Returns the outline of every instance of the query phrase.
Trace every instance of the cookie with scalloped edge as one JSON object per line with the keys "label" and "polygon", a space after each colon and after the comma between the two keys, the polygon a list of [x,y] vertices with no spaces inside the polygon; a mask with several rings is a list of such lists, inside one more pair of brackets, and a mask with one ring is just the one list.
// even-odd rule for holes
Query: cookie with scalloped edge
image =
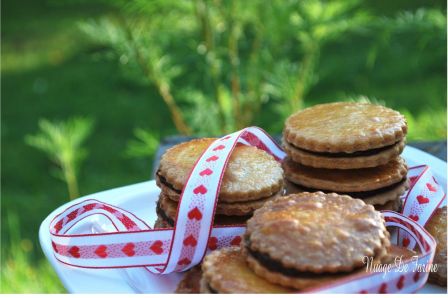
{"label": "cookie with scalloped edge", "polygon": [[[334,283],[340,282],[344,279],[349,279],[356,278],[356,276],[366,274],[366,266],[354,270],[350,272],[332,273],[318,273],[318,274],[307,272],[295,272],[292,270],[282,270],[281,268],[270,265],[268,267],[263,264],[257,259],[250,254],[247,248],[243,246],[242,249],[244,255],[245,255],[248,266],[252,269],[254,273],[276,284],[286,287],[291,287],[300,290],[308,290],[324,286],[329,286]],[[389,240],[385,238],[382,248],[378,251],[376,256],[371,258],[372,265],[382,264],[387,254],[387,248],[390,244]]]}
{"label": "cookie with scalloped edge", "polygon": [[278,198],[266,203],[263,207],[255,211],[253,217],[248,220],[244,243],[249,252],[258,259],[279,264],[285,270],[293,270],[299,272],[324,273],[332,273],[349,272],[363,265],[363,257],[374,257],[383,249],[388,235],[382,215],[370,205],[366,204],[361,200],[333,193],[327,194],[320,192],[294,194]]}
{"label": "cookie with scalloped edge", "polygon": [[404,160],[400,156],[386,164],[373,168],[344,170],[336,169],[321,169],[309,167],[293,162],[290,158],[285,158],[282,164],[286,178],[297,185],[320,190],[339,192],[362,192],[374,190],[386,187],[397,183],[405,179],[407,172],[407,166]]}
{"label": "cookie with scalloped edge", "polygon": [[404,149],[406,142],[405,137],[403,139],[392,145],[381,148],[374,149],[347,154],[345,153],[318,153],[306,150],[300,149],[283,140],[283,147],[287,155],[295,162],[308,166],[316,168],[339,169],[353,169],[374,167],[388,163],[391,160],[397,158]]}
{"label": "cookie with scalloped edge", "polygon": [[315,152],[342,152],[349,153],[384,147],[396,143],[404,138],[407,132],[407,125],[405,117],[397,111],[391,109],[383,106],[368,103],[350,102],[333,102],[335,103],[321,104],[307,108],[292,115],[286,120],[283,134],[286,141],[298,148],[304,149]]}
{"label": "cookie with scalloped edge", "polygon": [[205,257],[202,265],[203,277],[203,283],[202,290],[206,293],[218,293],[222,294],[243,293],[290,293],[294,291],[293,289],[284,287],[271,283],[267,280],[257,275],[247,266],[245,257],[242,254],[239,247],[228,247],[214,251]]}
{"label": "cookie with scalloped edge", "polygon": [[[226,169],[223,178],[219,195],[221,201],[231,202],[255,200],[273,195],[282,189],[283,176],[283,172],[279,163],[269,154],[262,150],[252,146],[238,144],[235,148],[231,155]],[[202,138],[179,144],[167,150],[161,159],[158,173],[171,188],[180,192],[183,188],[195,163],[202,154],[212,143],[216,139],[206,138]]]}

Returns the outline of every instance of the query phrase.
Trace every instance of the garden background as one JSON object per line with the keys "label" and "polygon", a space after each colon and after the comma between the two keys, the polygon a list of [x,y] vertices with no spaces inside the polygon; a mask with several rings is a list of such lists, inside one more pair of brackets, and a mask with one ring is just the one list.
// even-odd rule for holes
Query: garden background
{"label": "garden background", "polygon": [[406,114],[409,124],[408,140],[446,140],[446,1],[427,0],[261,1],[208,0],[180,1],[175,0],[129,1],[44,0],[6,1],[2,2],[1,51],[1,138],[2,144],[1,207],[1,293],[54,293],[65,291],[42,254],[37,237],[40,222],[54,209],[74,197],[150,179],[152,160],[159,141],[165,136],[177,134],[218,135],[250,125],[262,126],[271,134],[280,134],[284,119],[294,111],[317,103],[341,100],[357,100],[379,102]]}

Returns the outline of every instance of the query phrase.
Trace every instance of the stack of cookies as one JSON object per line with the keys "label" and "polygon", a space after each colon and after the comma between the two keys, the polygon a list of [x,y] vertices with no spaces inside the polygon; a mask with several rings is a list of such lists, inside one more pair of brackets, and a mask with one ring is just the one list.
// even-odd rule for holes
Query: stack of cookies
{"label": "stack of cookies", "polygon": [[286,178],[289,183],[289,192],[313,191],[334,192],[362,199],[367,203],[374,205],[379,210],[398,210],[402,207],[400,197],[409,187],[406,176],[407,172],[407,167],[404,160],[399,156],[405,146],[407,127],[405,117],[398,112],[383,106],[366,103],[344,102],[331,103],[313,106],[290,116],[286,121],[283,136],[283,146],[288,156],[283,163]]}
{"label": "stack of cookies", "polygon": [[371,206],[358,199],[354,199],[345,195],[304,192],[274,199],[258,209],[247,223],[247,228],[241,248],[227,248],[213,252],[206,257],[202,265],[202,276],[200,289],[202,293],[283,293],[315,287],[334,282],[349,275],[365,273],[366,257],[376,263],[386,258],[390,246],[389,235],[386,229],[382,215]]}
{"label": "stack of cookies", "polygon": [[[259,208],[266,202],[282,194],[283,188],[283,171],[280,164],[269,154],[255,147],[238,144],[233,151],[224,174],[218,199],[215,215],[214,224],[220,225],[245,223],[255,210]],[[161,190],[157,206],[158,218],[154,227],[162,228],[173,227],[175,222],[178,203],[182,191],[192,169],[203,152],[215,139],[209,138],[202,138],[179,144],[171,148],[162,156],[159,168],[156,175],[156,181]]]}

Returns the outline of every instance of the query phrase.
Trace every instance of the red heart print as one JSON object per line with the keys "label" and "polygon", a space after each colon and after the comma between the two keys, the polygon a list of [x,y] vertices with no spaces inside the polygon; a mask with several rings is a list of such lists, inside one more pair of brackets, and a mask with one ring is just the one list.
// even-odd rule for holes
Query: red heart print
{"label": "red heart print", "polygon": [[402,243],[404,247],[408,247],[408,246],[410,243],[410,239],[408,238],[404,238],[402,241]]}
{"label": "red heart print", "polygon": [[221,144],[222,145],[216,146],[213,150],[213,151],[217,151],[221,150],[225,148],[225,146]]}
{"label": "red heart print", "polygon": [[418,200],[419,204],[424,204],[429,203],[429,199],[428,198],[421,195],[418,195],[417,198],[417,202]]}
{"label": "red heart print", "polygon": [[382,283],[380,288],[379,291],[380,294],[384,294],[387,293],[387,285],[386,283]]}
{"label": "red heart print", "polygon": [[72,246],[68,252],[69,253],[74,257],[76,258],[80,258],[79,247],[75,246]]}
{"label": "red heart print", "polygon": [[414,282],[417,282],[418,281],[420,277],[420,273],[418,271],[414,274],[413,278]]}
{"label": "red heart print", "polygon": [[63,225],[63,220],[61,220],[58,222],[57,223],[54,228],[57,233],[62,229]]}
{"label": "red heart print", "polygon": [[188,214],[188,218],[191,220],[195,219],[199,221],[200,220],[202,219],[202,214],[198,208],[196,206],[194,209],[190,210]]}
{"label": "red heart print", "polygon": [[222,138],[221,140],[226,140],[230,138],[232,136],[229,135],[227,136]]}
{"label": "red heart print", "polygon": [[197,241],[195,237],[194,236],[190,234],[187,238],[184,239],[183,244],[186,246],[190,246],[195,247],[197,245]]}
{"label": "red heart print", "polygon": [[209,240],[208,244],[208,248],[211,250],[216,250],[217,246],[217,240],[219,240],[215,237],[210,237]]}
{"label": "red heart print", "polygon": [[194,194],[206,194],[207,192],[207,188],[203,185],[201,184],[200,186],[196,187],[193,191]]}
{"label": "red heart print", "polygon": [[215,155],[212,156],[206,159],[206,163],[207,162],[215,161],[219,159],[219,157]]}
{"label": "red heart print", "polygon": [[183,258],[182,260],[178,261],[178,265],[189,265],[191,262],[191,260],[187,258]]}
{"label": "red heart print", "polygon": [[210,169],[208,168],[204,170],[199,173],[200,176],[208,176],[212,174],[214,172]]}
{"label": "red heart print", "polygon": [[412,186],[414,184],[418,177],[419,176],[411,176],[413,177],[409,177],[410,183]]}
{"label": "red heart print", "polygon": [[53,249],[57,254],[58,252],[57,245],[52,241],[52,243],[51,241]]}
{"label": "red heart print", "polygon": [[128,256],[131,257],[135,255],[135,250],[134,252],[135,245],[132,243],[128,243],[122,248],[122,252]]}
{"label": "red heart print", "polygon": [[409,218],[412,219],[412,220],[417,222],[419,220],[419,216],[415,214],[416,215],[410,215]]}
{"label": "red heart print", "polygon": [[95,206],[95,204],[89,204],[87,205],[86,205],[82,208],[84,208],[84,212],[87,212],[93,210]]}
{"label": "red heart print", "polygon": [[95,250],[95,254],[102,258],[106,258],[108,256],[107,251],[107,247],[105,245],[101,245]]}
{"label": "red heart print", "polygon": [[76,218],[77,214],[77,210],[73,211],[67,215],[68,220],[67,221],[67,222],[71,221]]}
{"label": "red heart print", "polygon": [[399,290],[401,290],[403,288],[404,284],[405,276],[403,275],[401,275],[396,285]]}
{"label": "red heart print", "polygon": [[431,184],[430,183],[426,183],[426,185],[429,191],[434,192],[438,191],[437,190],[437,188]]}
{"label": "red heart print", "polygon": [[234,246],[238,246],[239,245],[241,241],[241,237],[239,236],[235,236],[237,237],[234,237],[230,243],[230,244]]}
{"label": "red heart print", "polygon": [[162,241],[158,240],[154,242],[150,247],[150,248],[155,254],[159,255],[163,253],[163,246],[162,248],[163,244]]}

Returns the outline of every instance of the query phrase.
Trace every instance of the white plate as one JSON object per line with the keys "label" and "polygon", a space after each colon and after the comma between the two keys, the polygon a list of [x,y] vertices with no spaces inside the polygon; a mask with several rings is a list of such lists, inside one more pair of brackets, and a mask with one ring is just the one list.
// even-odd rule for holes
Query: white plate
{"label": "white plate", "polygon": [[[132,212],[137,216],[152,226],[156,218],[155,210],[157,197],[160,191],[153,180],[150,181],[113,189],[82,197],[57,208],[42,222],[39,232],[40,243],[45,255],[55,270],[67,291],[71,293],[173,293],[182,274],[174,274],[159,276],[151,274],[147,270],[139,268],[127,269],[111,269],[105,270],[73,268],[58,262],[53,255],[49,231],[49,224],[52,219],[70,205],[89,198],[100,200]],[[447,163],[418,149],[407,146],[402,155],[410,166],[424,164],[430,165],[433,173],[446,192],[447,182],[446,173]],[[110,230],[109,225],[99,217],[92,217],[80,224],[75,226],[73,232],[97,232]],[[418,293],[446,293],[446,288],[427,284]]]}

